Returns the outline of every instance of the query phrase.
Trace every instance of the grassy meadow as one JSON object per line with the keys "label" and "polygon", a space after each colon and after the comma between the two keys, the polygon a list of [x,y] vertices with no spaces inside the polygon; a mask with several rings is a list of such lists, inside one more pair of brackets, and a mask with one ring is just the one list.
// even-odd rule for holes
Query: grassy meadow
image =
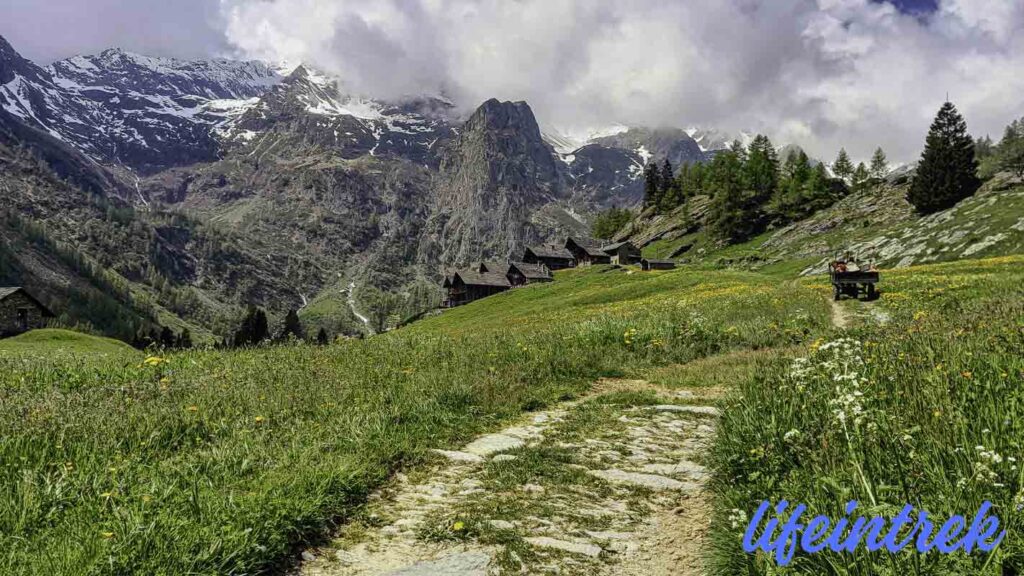
{"label": "grassy meadow", "polygon": [[774,348],[805,347],[828,328],[830,307],[817,288],[748,273],[681,270],[644,274],[598,268],[563,272],[553,284],[523,288],[447,312],[386,335],[321,347],[300,344],[240,351],[189,351],[166,356],[102,355],[41,344],[0,351],[0,574],[198,574],[266,572],[294,559],[297,547],[324,537],[392,473],[427,461],[430,448],[452,448],[516,415],[580,394],[598,377],[643,375],[660,366],[659,378],[681,382],[696,374],[671,368],[721,354],[748,354],[754,359]]}
{"label": "grassy meadow", "polygon": [[[1024,260],[1017,256],[904,269],[884,273],[884,296],[875,304],[844,302],[854,314],[868,305],[883,307],[854,330],[815,341],[799,359],[777,358],[743,379],[725,411],[714,453],[716,514],[714,574],[868,574],[891,575],[1016,574],[1024,564],[1020,511],[1024,504],[1024,473],[1019,465],[1024,456]],[[899,555],[859,551],[856,555],[819,554],[799,557],[783,570],[762,554],[749,556],[740,549],[744,522],[762,500],[807,503],[809,515],[825,514],[838,519],[846,502],[858,499],[861,514],[893,516],[908,502],[942,519],[957,513],[971,517],[983,501],[989,500],[1009,535],[993,555],[933,554],[922,556],[909,550]],[[825,295],[828,286],[818,278],[803,283]]]}

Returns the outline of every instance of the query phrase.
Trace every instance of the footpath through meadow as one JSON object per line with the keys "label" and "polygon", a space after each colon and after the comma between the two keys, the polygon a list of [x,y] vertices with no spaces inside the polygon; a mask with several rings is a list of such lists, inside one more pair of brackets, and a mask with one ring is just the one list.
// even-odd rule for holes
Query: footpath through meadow
{"label": "footpath through meadow", "polygon": [[505,574],[555,574],[683,576],[700,574],[710,513],[709,500],[703,488],[709,474],[702,461],[713,438],[718,411],[714,404],[720,389],[661,390],[643,381],[601,381],[587,398],[528,415],[523,421],[498,433],[483,436],[457,451],[437,451],[434,465],[411,476],[400,475],[372,497],[361,516],[341,528],[333,543],[304,552],[300,573],[312,576],[479,576]]}

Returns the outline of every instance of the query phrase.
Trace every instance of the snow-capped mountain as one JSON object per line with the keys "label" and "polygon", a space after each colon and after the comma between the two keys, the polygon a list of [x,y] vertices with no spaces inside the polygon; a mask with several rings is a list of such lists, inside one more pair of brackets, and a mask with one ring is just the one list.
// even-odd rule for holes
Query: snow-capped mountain
{"label": "snow-capped mountain", "polygon": [[439,140],[453,136],[453,104],[442,97],[424,97],[389,103],[380,102],[347,94],[337,80],[301,64],[288,77],[265,93],[261,98],[246,103],[243,112],[217,127],[216,132],[224,141],[233,145],[253,145],[254,152],[279,143],[284,136],[293,143],[313,144],[330,148],[344,158],[381,155],[402,157],[420,163],[431,163],[432,149]]}
{"label": "snow-capped mountain", "polygon": [[219,147],[212,131],[244,110],[244,103],[260,96],[283,79],[265,63],[223,60],[193,61],[148,57],[117,50],[108,50],[94,56],[80,56],[56,62],[44,68],[23,59],[0,37],[0,69],[6,70],[0,78],[0,106],[14,116],[53,135],[102,163],[124,166],[146,174],[166,168],[216,159]]}

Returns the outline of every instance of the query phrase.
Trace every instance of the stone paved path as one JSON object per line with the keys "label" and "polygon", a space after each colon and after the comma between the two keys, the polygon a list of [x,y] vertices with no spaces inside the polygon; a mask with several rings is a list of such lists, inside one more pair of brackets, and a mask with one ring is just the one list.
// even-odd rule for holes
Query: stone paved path
{"label": "stone paved path", "polygon": [[301,574],[329,576],[481,576],[505,574],[699,575],[703,541],[710,511],[702,486],[709,475],[701,462],[711,441],[718,412],[700,390],[653,393],[647,383],[633,383],[644,394],[624,395],[632,386],[627,382],[602,395],[530,416],[518,425],[479,438],[458,451],[436,451],[438,464],[413,478],[401,475],[370,499],[364,516],[344,527],[331,545],[305,552]]}

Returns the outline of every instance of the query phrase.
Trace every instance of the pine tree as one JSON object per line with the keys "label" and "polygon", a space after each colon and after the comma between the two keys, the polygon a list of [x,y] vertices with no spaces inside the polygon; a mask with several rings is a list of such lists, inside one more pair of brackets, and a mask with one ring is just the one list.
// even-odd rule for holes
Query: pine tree
{"label": "pine tree", "polygon": [[1012,172],[1019,178],[1024,178],[1024,118],[1014,121],[1007,127],[996,153],[998,159],[997,164],[1000,169]]}
{"label": "pine tree", "polygon": [[832,166],[832,170],[836,177],[843,179],[848,181],[852,176],[854,171],[854,167],[845,148],[841,148],[835,161]]}
{"label": "pine tree", "polygon": [[321,327],[317,335],[317,344],[322,346],[329,344],[329,337],[325,329],[326,328]]}
{"label": "pine tree", "polygon": [[928,214],[950,208],[961,200],[974,194],[980,184],[973,140],[967,131],[966,122],[952,103],[946,102],[942,106],[930,128],[918,168],[907,195],[907,199],[920,214]]}
{"label": "pine tree", "polygon": [[708,181],[708,190],[712,195],[712,202],[710,207],[709,222],[712,235],[722,240],[733,242],[741,241],[749,237],[753,231],[753,224],[751,220],[744,185],[743,162],[737,153],[730,151],[717,154],[709,168]]}
{"label": "pine tree", "polygon": [[667,212],[675,208],[678,204],[678,200],[675,185],[675,173],[670,161],[666,158],[661,166],[658,179],[659,191],[658,212]]}
{"label": "pine tree", "polygon": [[870,178],[879,182],[883,180],[889,173],[887,158],[881,147],[878,147],[872,156],[870,168]]}
{"label": "pine tree", "polygon": [[751,143],[748,149],[746,161],[744,165],[745,181],[746,187],[754,194],[750,201],[759,205],[765,203],[776,193],[779,183],[779,164],[776,150],[768,138],[762,135],[757,135]]}
{"label": "pine tree", "polygon": [[862,161],[857,166],[852,176],[852,184],[854,190],[862,190],[869,182],[872,176],[867,167]]}
{"label": "pine tree", "polygon": [[167,349],[174,349],[176,342],[176,338],[173,331],[168,327],[163,327],[159,336],[159,343],[162,348]]}
{"label": "pine tree", "polygon": [[183,350],[189,349],[193,347],[193,343],[192,341],[190,332],[188,328],[184,328],[180,334],[178,335],[176,347]]}
{"label": "pine tree", "polygon": [[645,168],[644,175],[644,180],[645,184],[644,191],[644,199],[643,206],[645,210],[649,208],[658,206],[660,198],[660,175],[657,165],[653,163],[649,163]]}
{"label": "pine tree", "polygon": [[294,338],[300,340],[304,339],[304,330],[296,311],[292,309],[288,311],[288,312],[285,318],[283,327],[279,339],[283,341],[293,337]]}

